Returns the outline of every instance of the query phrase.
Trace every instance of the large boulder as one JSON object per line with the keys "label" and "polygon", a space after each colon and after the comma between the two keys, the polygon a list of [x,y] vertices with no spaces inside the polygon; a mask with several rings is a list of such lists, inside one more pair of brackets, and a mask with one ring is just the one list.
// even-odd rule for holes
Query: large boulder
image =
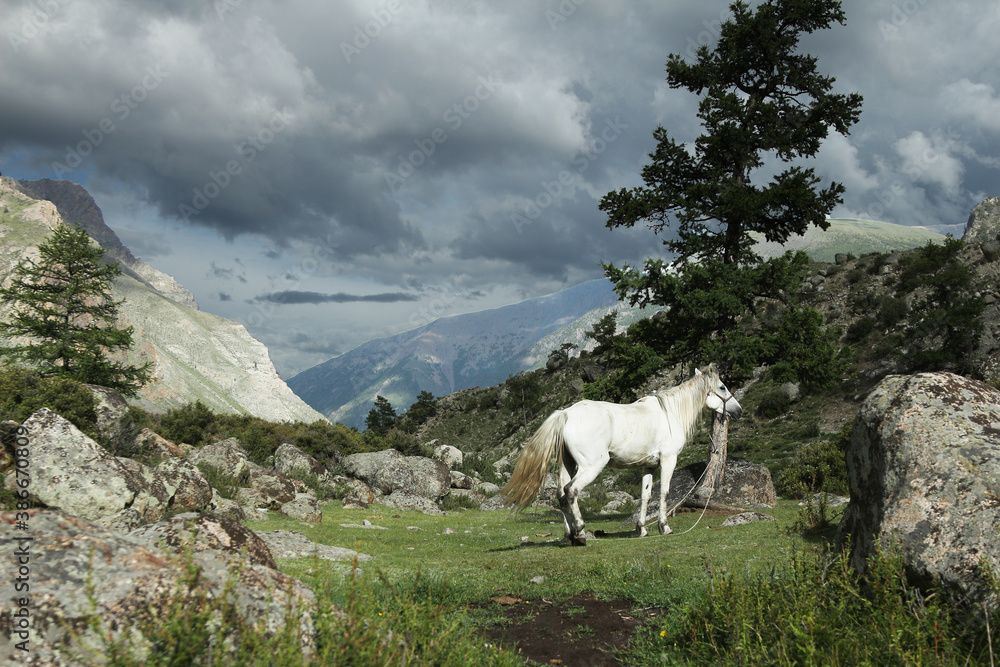
{"label": "large boulder", "polygon": [[281,505],[295,500],[297,491],[295,485],[292,480],[280,472],[273,470],[269,470],[251,462],[249,465],[248,488],[257,491],[267,499],[267,507],[279,510]]}
{"label": "large boulder", "polygon": [[910,578],[918,585],[936,581],[944,586],[956,605],[969,606],[985,602],[995,609],[998,601],[979,575],[983,564],[1000,573],[1000,421],[1000,391],[985,384],[950,373],[928,373],[909,376],[889,376],[880,383],[859,408],[846,458],[851,499],[838,530],[837,539],[842,545],[850,537],[851,558],[858,571],[864,571],[869,556],[880,546],[899,549]]}
{"label": "large boulder", "polygon": [[329,478],[329,473],[325,467],[314,458],[289,443],[282,443],[274,453],[274,469],[287,476],[314,476],[318,478]]}
{"label": "large boulder", "polygon": [[265,542],[253,531],[230,519],[209,514],[189,512],[180,514],[132,530],[128,536],[144,544],[180,555],[189,552],[221,551],[254,564],[277,569],[274,559]]}
{"label": "large boulder", "polygon": [[233,479],[238,479],[249,473],[251,462],[248,455],[236,438],[230,438],[225,440],[212,442],[194,451],[190,457],[191,461],[196,464],[207,464],[219,470],[221,474]]}
{"label": "large boulder", "polygon": [[316,498],[310,494],[297,493],[294,499],[281,505],[280,510],[281,513],[291,518],[298,519],[307,523],[318,524],[322,522],[322,511]]}
{"label": "large boulder", "polygon": [[[237,641],[244,628],[259,626],[266,635],[284,631],[288,618],[295,618],[295,632],[307,658],[312,655],[314,594],[306,585],[269,567],[245,561],[243,557],[216,550],[197,551],[181,556],[141,543],[132,537],[116,534],[92,522],[47,510],[30,510],[25,521],[30,527],[31,579],[31,627],[25,632],[34,665],[72,665],[101,663],[100,653],[107,651],[104,638],[134,646],[138,660],[149,645],[141,635],[144,626],[169,622],[173,616],[195,604],[204,607],[225,597],[234,615],[215,613],[209,623],[224,622],[226,644]],[[6,640],[22,641],[18,619],[11,602],[24,595],[15,591],[15,577],[0,578],[0,633],[6,639],[0,653],[9,650]],[[25,531],[17,529],[16,512],[0,512],[0,562],[12,563]],[[197,569],[197,583],[192,582],[190,572]]]}
{"label": "large boulder", "polygon": [[[770,472],[766,466],[737,457],[727,457],[724,477],[711,496],[711,501],[728,505],[746,507],[773,505],[776,501],[776,495]],[[693,488],[704,472],[707,466],[706,462],[698,462],[675,470],[672,477],[666,503],[669,509],[682,500]],[[647,517],[656,517],[659,510],[659,496],[660,482],[656,481],[653,486],[647,509]],[[634,525],[638,522],[639,510],[638,507],[624,525]]]}
{"label": "large boulder", "polygon": [[[160,519],[166,509],[159,488],[155,488],[130,465],[124,464],[61,416],[47,408],[41,408],[23,423],[30,441],[31,494],[47,506],[60,509],[65,513],[118,529],[130,529],[144,522]],[[15,474],[9,473],[6,480],[7,488],[13,488]]]}
{"label": "large boulder", "polygon": [[355,454],[344,457],[342,464],[346,472],[387,495],[399,491],[409,495],[415,495],[434,501],[446,495],[451,485],[451,476],[449,468],[443,462],[419,456],[406,456],[393,448],[379,452]]}
{"label": "large boulder", "polygon": [[178,445],[160,436],[156,433],[148,428],[143,428],[135,438],[133,446],[135,450],[145,455],[161,459],[173,457],[185,457],[185,452]]}
{"label": "large boulder", "polygon": [[117,391],[110,388],[93,385],[84,385],[94,398],[94,408],[97,418],[97,429],[100,435],[108,439],[113,440],[121,436],[122,432],[122,418],[128,413],[128,405],[124,397]]}
{"label": "large boulder", "polygon": [[177,509],[194,510],[204,509],[211,503],[213,496],[213,489],[199,468],[186,459],[176,458],[169,458],[159,463],[154,470],[166,486],[170,494],[170,506]]}
{"label": "large boulder", "polygon": [[433,450],[433,454],[434,458],[442,461],[451,469],[461,467],[464,459],[464,455],[462,451],[455,447],[441,443],[436,440],[432,443],[437,443]]}
{"label": "large boulder", "polygon": [[983,201],[971,211],[962,240],[967,244],[997,240],[1000,235],[1000,197],[991,197]]}

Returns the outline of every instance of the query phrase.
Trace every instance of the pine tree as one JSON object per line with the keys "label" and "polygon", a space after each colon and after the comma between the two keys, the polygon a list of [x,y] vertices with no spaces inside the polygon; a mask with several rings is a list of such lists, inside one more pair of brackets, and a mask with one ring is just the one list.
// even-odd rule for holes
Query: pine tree
{"label": "pine tree", "polygon": [[774,175],[770,165],[795,162],[815,155],[830,130],[845,134],[858,119],[862,102],[860,94],[832,94],[833,78],[818,73],[816,57],[797,53],[800,36],[844,22],[845,14],[837,0],[768,0],[752,8],[745,2],[731,3],[732,18],[722,23],[716,48],[700,47],[692,63],[673,53],[667,62],[668,84],[700,96],[698,115],[704,131],[692,144],[679,143],[661,126],[653,132],[658,144],[642,174],[645,186],[609,192],[600,202],[610,228],[646,223],[655,233],[674,232],[662,241],[675,260],[648,259],[643,268],[604,266],[620,296],[634,304],[667,306],[672,314],[663,320],[659,350],[671,361],[706,355],[709,342],[720,366],[732,367],[737,341],[731,341],[743,316],[754,313],[761,298],[786,300],[796,287],[808,260],[803,253],[765,261],[753,249],[758,238],[781,243],[813,226],[828,228],[826,217],[842,199],[844,185],[834,182],[822,188],[815,170],[796,164]]}
{"label": "pine tree", "polygon": [[373,407],[369,412],[366,418],[366,429],[371,431],[379,435],[384,435],[394,426],[397,416],[396,412],[389,400],[378,394],[373,402]]}
{"label": "pine tree", "polygon": [[115,326],[120,301],[114,301],[110,293],[112,285],[121,272],[116,263],[103,263],[104,250],[92,241],[85,231],[74,226],[59,225],[40,246],[38,261],[27,259],[14,270],[10,286],[0,290],[0,301],[14,307],[8,322],[0,322],[0,337],[29,339],[24,343],[0,347],[0,356],[23,362],[41,374],[63,376],[80,382],[113,388],[128,397],[134,397],[141,386],[148,382],[151,363],[133,367],[111,357],[132,347],[133,327],[119,328]]}

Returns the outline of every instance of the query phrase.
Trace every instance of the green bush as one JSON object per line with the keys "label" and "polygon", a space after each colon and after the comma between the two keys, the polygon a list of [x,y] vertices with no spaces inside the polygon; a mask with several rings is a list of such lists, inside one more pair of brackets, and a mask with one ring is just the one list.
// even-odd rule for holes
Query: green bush
{"label": "green bush", "polygon": [[787,392],[778,387],[774,387],[767,390],[760,396],[755,412],[758,416],[768,419],[773,419],[785,413],[791,405],[791,401]]}
{"label": "green bush", "polygon": [[863,316],[847,327],[843,340],[846,344],[856,344],[865,340],[875,331],[876,321],[872,316]]}
{"label": "green bush", "polygon": [[780,496],[800,498],[807,493],[827,492],[842,495],[849,495],[845,455],[846,448],[850,441],[853,424],[848,423],[835,438],[823,441],[807,443],[798,448],[792,462],[775,474],[775,489]]}
{"label": "green bush", "polygon": [[93,438],[97,439],[97,419],[94,396],[85,386],[71,379],[60,377],[44,377],[32,372],[3,364],[0,368],[0,421],[11,420],[21,423],[42,407],[47,407],[72,423],[83,432]]}

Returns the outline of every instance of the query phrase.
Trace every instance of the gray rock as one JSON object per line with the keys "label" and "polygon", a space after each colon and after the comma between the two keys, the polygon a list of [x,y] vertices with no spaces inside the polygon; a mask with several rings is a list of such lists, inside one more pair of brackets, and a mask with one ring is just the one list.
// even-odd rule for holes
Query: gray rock
{"label": "gray rock", "polygon": [[1000,240],[993,239],[995,240],[989,240],[982,242],[980,247],[986,261],[991,262],[997,261],[1000,257]]}
{"label": "gray rock", "polygon": [[321,523],[322,517],[322,511],[316,498],[310,494],[297,493],[293,500],[282,504],[280,508],[281,513],[285,515],[308,523],[317,524]]}
{"label": "gray rock", "polygon": [[491,497],[497,495],[500,490],[499,486],[490,482],[484,482],[477,480],[473,488],[486,496]]}
{"label": "gray rock", "polygon": [[248,478],[248,487],[258,492],[267,499],[267,507],[271,509],[280,510],[281,505],[294,501],[297,493],[294,482],[278,471],[269,470],[251,462],[248,465],[249,469]]}
{"label": "gray rock", "polygon": [[170,495],[170,507],[187,510],[198,510],[206,508],[212,500],[213,490],[203,473],[196,466],[186,459],[176,458],[169,458],[158,464],[154,470],[167,488]]}
{"label": "gray rock", "polygon": [[[776,495],[770,472],[766,466],[736,457],[728,457],[723,481],[711,496],[712,501],[724,504],[745,507],[760,505],[773,505],[776,501]],[[673,474],[667,499],[667,508],[671,508],[687,494],[702,475],[706,467],[706,462],[698,462],[676,470]],[[660,481],[655,481],[647,510],[647,517],[656,517],[659,509],[659,495]],[[634,525],[638,522],[639,507],[623,525],[628,526]]]}
{"label": "gray rock", "polygon": [[834,257],[835,264],[839,266],[846,264],[849,260],[847,253],[836,253]]}
{"label": "gray rock", "polygon": [[194,464],[204,463],[213,466],[226,476],[234,479],[238,479],[249,473],[251,463],[247,454],[237,439],[231,438],[210,443],[194,451],[190,458]]}
{"label": "gray rock", "polygon": [[377,501],[387,506],[402,510],[410,510],[417,511],[429,515],[443,516],[447,514],[436,504],[431,500],[426,497],[410,493],[401,490],[397,490],[388,495],[382,497]]}
{"label": "gray rock", "polygon": [[[31,442],[31,466],[32,476],[31,493],[47,506],[60,509],[65,513],[105,525],[125,526],[134,520],[149,521],[160,518],[166,508],[158,497],[159,489],[153,489],[144,478],[119,461],[107,451],[80,431],[71,423],[47,408],[42,408],[23,423]],[[8,488],[12,488],[15,476],[11,472],[6,481]],[[118,516],[126,508],[133,511]]]}
{"label": "gray rock", "polygon": [[451,489],[470,489],[474,488],[476,480],[468,475],[452,470],[451,473]]}
{"label": "gray rock", "polygon": [[445,495],[451,487],[451,475],[447,466],[440,461],[418,456],[405,456],[394,448],[378,452],[355,454],[344,457],[342,464],[346,472],[387,495],[399,491],[412,495],[420,496],[433,501]]}
{"label": "gray rock", "polygon": [[121,421],[128,411],[128,405],[124,397],[117,391],[110,388],[93,385],[84,385],[94,397],[98,433],[105,438],[113,439],[120,436],[122,430]]}
{"label": "gray rock", "polygon": [[212,499],[207,508],[212,514],[238,522],[243,522],[247,520],[247,515],[239,503],[232,499],[225,498],[219,494],[217,490],[213,488],[213,492]]}
{"label": "gray rock", "polygon": [[458,488],[452,488],[448,496],[455,497],[462,497],[470,499],[481,505],[486,499],[485,495],[475,490]]}
{"label": "gray rock", "polygon": [[315,556],[322,559],[334,561],[352,561],[356,559],[360,562],[373,560],[372,556],[355,551],[350,549],[315,543],[299,532],[287,530],[276,530],[258,532],[259,538],[267,545],[275,559],[311,558]]}
{"label": "gray rock", "polygon": [[[141,543],[134,538],[112,532],[94,523],[48,510],[30,510],[28,522],[31,527],[31,553],[45,556],[31,559],[31,608],[33,627],[30,637],[31,657],[37,665],[76,665],[98,661],[94,650],[105,650],[101,633],[116,641],[131,641],[140,653],[149,646],[139,632],[142,621],[157,622],[173,612],[172,606],[189,594],[196,598],[204,592],[217,600],[228,588],[235,615],[228,638],[236,642],[243,627],[259,626],[267,635],[283,631],[290,608],[299,625],[293,630],[310,658],[314,641],[313,612],[316,598],[310,588],[272,568],[243,561],[240,557],[213,549],[180,556]],[[15,562],[16,537],[23,536],[15,528],[15,512],[0,513],[0,562]],[[0,598],[6,602],[0,609],[0,628],[12,628],[10,600],[18,598],[13,577],[0,578]],[[195,589],[189,589],[191,567],[197,568],[199,574]],[[91,621],[100,627],[100,633],[94,631]]]}
{"label": "gray rock", "polygon": [[190,550],[196,553],[206,551],[222,551],[239,558],[245,558],[251,563],[277,570],[274,559],[265,542],[253,531],[232,520],[208,514],[190,512],[176,515],[164,520],[149,524],[132,531],[128,535],[143,544],[181,555]]}
{"label": "gray rock", "polygon": [[722,527],[731,527],[766,521],[776,521],[775,517],[759,512],[751,511],[753,512],[744,512],[727,517],[722,523]]}
{"label": "gray rock", "polygon": [[979,204],[971,211],[962,240],[967,244],[996,240],[1000,234],[1000,197],[990,197]]}
{"label": "gray rock", "polygon": [[158,458],[185,457],[186,453],[181,447],[170,441],[163,438],[151,430],[147,428],[141,430],[135,439],[134,444],[135,449],[148,456],[152,456]]}
{"label": "gray rock", "polygon": [[916,583],[941,582],[955,605],[971,608],[985,602],[995,610],[998,600],[977,574],[982,563],[1000,572],[1000,534],[996,529],[1000,512],[1000,391],[985,384],[950,373],[927,373],[910,376],[889,376],[883,380],[861,405],[846,456],[851,500],[838,529],[837,540],[842,545],[849,535],[852,563],[861,572],[879,543],[885,548],[897,545],[910,578]]}
{"label": "gray rock", "polygon": [[451,469],[462,466],[464,458],[463,452],[457,448],[446,444],[440,444],[433,449],[433,454],[434,458],[441,461]]}
{"label": "gray rock", "polygon": [[289,443],[282,443],[274,453],[274,469],[287,476],[313,476],[321,478],[330,476],[327,469],[314,458]]}

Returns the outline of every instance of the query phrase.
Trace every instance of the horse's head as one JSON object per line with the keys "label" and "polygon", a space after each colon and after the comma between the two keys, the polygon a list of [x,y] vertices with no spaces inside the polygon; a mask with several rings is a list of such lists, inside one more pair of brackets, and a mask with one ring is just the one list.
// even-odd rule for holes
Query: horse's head
{"label": "horse's head", "polygon": [[705,405],[720,414],[727,413],[735,419],[739,419],[743,410],[739,403],[720,378],[714,364],[708,367],[706,374],[696,368],[696,375],[704,375],[708,383],[708,392]]}

